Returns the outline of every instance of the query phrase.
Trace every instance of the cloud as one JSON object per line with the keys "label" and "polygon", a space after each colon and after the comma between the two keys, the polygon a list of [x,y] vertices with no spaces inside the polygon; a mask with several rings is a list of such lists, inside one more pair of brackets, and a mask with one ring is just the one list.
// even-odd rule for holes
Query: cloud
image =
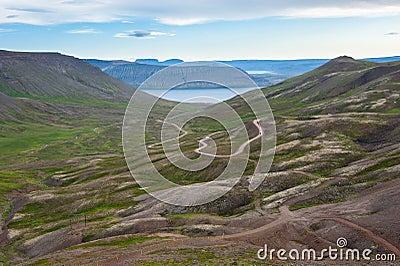
{"label": "cloud", "polygon": [[[214,21],[206,18],[185,18],[171,17],[167,17],[165,18],[161,18],[155,19],[158,21],[162,23],[163,24],[170,25],[174,25],[181,26],[197,24],[201,24],[212,21]],[[224,20],[222,19],[215,19],[218,20]]]}
{"label": "cloud", "polygon": [[0,28],[0,33],[4,33],[15,32],[15,30],[11,29]]}
{"label": "cloud", "polygon": [[150,39],[154,38],[158,36],[167,36],[171,37],[176,35],[174,34],[168,33],[155,31],[141,30],[134,30],[130,31],[127,31],[122,33],[118,33],[114,35],[114,37],[119,38],[135,38]]}
{"label": "cloud", "polygon": [[302,18],[326,18],[349,17],[379,17],[400,15],[400,0],[339,0],[335,1],[317,0],[226,0],[169,0],[168,2],[160,0],[145,1],[141,0],[115,0],[111,1],[91,0],[52,0],[50,5],[48,0],[0,0],[0,24],[14,22],[38,25],[44,25],[81,22],[94,22],[131,21],[138,18],[150,18],[165,24],[178,25],[185,25],[203,23],[222,20],[227,21],[244,20],[271,17]]}
{"label": "cloud", "polygon": [[392,36],[396,35],[400,35],[400,33],[398,32],[388,32],[390,33],[386,33],[385,35]]}
{"label": "cloud", "polygon": [[65,4],[69,5],[68,4],[72,5],[79,4],[85,4],[91,1],[83,0],[68,0],[66,1],[62,1],[61,4]]}
{"label": "cloud", "polygon": [[50,13],[51,11],[45,9],[39,8],[22,8],[13,7],[9,8],[6,8],[7,10],[20,12],[35,13]]}
{"label": "cloud", "polygon": [[66,33],[73,34],[97,34],[102,33],[91,28],[86,28],[88,29],[82,29],[72,30],[66,31]]}

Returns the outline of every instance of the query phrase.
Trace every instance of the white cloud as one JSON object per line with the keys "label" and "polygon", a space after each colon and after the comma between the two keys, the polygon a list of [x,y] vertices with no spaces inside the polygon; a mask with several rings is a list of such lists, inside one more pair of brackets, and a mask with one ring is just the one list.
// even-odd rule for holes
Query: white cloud
{"label": "white cloud", "polygon": [[54,0],[50,2],[46,0],[0,0],[0,23],[23,23],[39,25],[44,25],[77,22],[108,22],[112,21],[131,22],[136,18],[148,18],[155,19],[165,24],[180,25],[194,24],[222,20],[240,20],[253,19],[273,16],[286,17],[315,18],[348,17],[374,17],[400,15],[400,0],[339,0],[335,1],[317,0],[201,0],[169,0],[168,2],[159,0],[146,1],[140,0],[115,0],[111,1],[89,0]]}
{"label": "white cloud", "polygon": [[16,30],[10,29],[0,28],[0,33],[6,33],[13,32]]}
{"label": "white cloud", "polygon": [[[187,25],[200,24],[212,21],[214,21],[206,18],[184,18],[170,17],[167,17],[163,18],[155,19],[157,20],[163,24],[171,25],[175,25],[182,26]],[[216,19],[219,20],[223,20],[221,19]]]}
{"label": "white cloud", "polygon": [[399,2],[397,6],[388,5],[390,6],[384,6],[369,4],[350,6],[346,8],[334,7],[312,7],[301,9],[287,9],[286,15],[290,17],[317,18],[325,18],[348,17],[373,17],[392,16],[400,14],[400,4]]}
{"label": "white cloud", "polygon": [[79,29],[66,31],[66,33],[73,34],[98,34],[102,32],[100,32],[90,28],[86,28],[88,29]]}
{"label": "white cloud", "polygon": [[130,31],[127,31],[122,33],[118,33],[114,35],[114,37],[119,38],[133,38],[150,39],[154,38],[158,36],[169,36],[171,37],[176,35],[174,34],[168,33],[155,31],[141,30],[134,30]]}

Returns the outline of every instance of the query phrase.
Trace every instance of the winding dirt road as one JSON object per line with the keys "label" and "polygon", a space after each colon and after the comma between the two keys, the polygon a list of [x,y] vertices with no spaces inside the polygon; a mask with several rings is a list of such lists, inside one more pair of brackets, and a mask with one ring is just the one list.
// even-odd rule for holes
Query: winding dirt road
{"label": "winding dirt road", "polygon": [[[204,138],[199,141],[199,148],[195,149],[194,152],[198,154],[207,156],[215,158],[228,158],[239,155],[239,154],[244,153],[243,152],[247,145],[250,145],[250,143],[262,137],[264,133],[260,125],[258,120],[254,120],[251,122],[255,125],[259,132],[255,137],[241,144],[241,145],[236,152],[230,155],[218,155],[212,154],[205,152],[201,151],[205,148],[208,147],[207,140],[211,139],[211,137],[220,132],[215,132],[210,134]],[[171,122],[167,122],[162,120],[157,120],[157,122],[170,124],[171,125],[175,127],[179,130],[183,132],[184,133],[175,138],[170,139],[160,142],[154,144],[148,145],[148,148],[153,148],[167,142],[182,138],[188,134],[188,132],[182,128],[181,128],[176,124]]]}
{"label": "winding dirt road", "polygon": [[371,231],[348,220],[342,218],[336,217],[332,218],[327,218],[327,219],[335,221],[353,229],[360,232],[367,238],[393,252],[398,256],[400,257],[400,250],[392,244],[383,238],[377,235]]}
{"label": "winding dirt road", "polygon": [[195,153],[215,158],[228,158],[239,155],[239,154],[243,153],[243,152],[247,145],[250,145],[250,143],[262,137],[263,135],[263,131],[260,125],[258,120],[253,120],[252,123],[256,126],[259,131],[258,135],[252,139],[248,140],[241,145],[236,152],[230,155],[217,155],[204,152],[200,151],[203,149],[209,146],[206,142],[215,133],[209,135],[199,141],[200,147],[194,151]]}
{"label": "winding dirt road", "polygon": [[[286,205],[282,205],[279,209],[280,213],[277,218],[277,219],[258,228],[243,232],[230,235],[227,235],[222,239],[230,241],[244,241],[250,239],[255,238],[275,230],[278,227],[300,219],[304,219],[303,217],[299,216],[301,212],[299,213],[290,211]],[[400,256],[400,250],[388,241],[370,230],[344,218],[332,216],[321,217],[320,215],[319,219],[331,220],[337,222],[361,233],[366,238],[376,243],[381,245],[394,253],[398,256]],[[263,136],[263,131],[258,120],[251,121],[257,128],[260,132],[255,137],[241,144],[241,145],[236,152],[230,155],[216,155],[201,151],[210,145],[207,142],[212,136],[218,133],[218,131],[209,135],[199,141],[199,148],[193,151],[198,154],[199,154],[216,158],[228,158],[239,155],[243,152],[247,145]],[[315,179],[321,179],[317,176],[303,171],[294,170],[293,173],[303,174]],[[188,134],[188,132],[182,129],[173,123],[169,123],[185,133],[178,137],[178,139]],[[150,145],[153,147],[157,145],[161,145],[163,142]],[[212,237],[214,241],[220,237]],[[164,142],[171,141],[171,139]]]}

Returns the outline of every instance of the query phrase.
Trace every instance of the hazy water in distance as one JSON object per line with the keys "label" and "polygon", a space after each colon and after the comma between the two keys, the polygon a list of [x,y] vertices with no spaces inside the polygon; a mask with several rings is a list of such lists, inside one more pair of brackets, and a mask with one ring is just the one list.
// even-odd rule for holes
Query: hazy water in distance
{"label": "hazy water in distance", "polygon": [[[220,101],[224,101],[229,99],[239,94],[242,94],[246,92],[255,89],[253,88],[239,88],[234,91],[227,88],[178,88],[176,89],[172,89],[168,91],[164,89],[141,89],[141,90],[154,96],[163,98],[163,99],[180,102],[186,101],[193,102],[199,102],[216,103]],[[196,97],[201,97],[201,99],[191,99]]]}

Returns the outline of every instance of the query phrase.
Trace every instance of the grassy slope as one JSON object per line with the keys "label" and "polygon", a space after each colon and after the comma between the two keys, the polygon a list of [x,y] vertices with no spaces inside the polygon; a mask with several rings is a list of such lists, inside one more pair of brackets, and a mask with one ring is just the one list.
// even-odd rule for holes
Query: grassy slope
{"label": "grassy slope", "polygon": [[110,101],[121,100],[126,101],[130,96],[133,91],[131,87],[118,80],[112,78],[105,74],[99,69],[87,63],[75,58],[53,53],[20,53],[0,51],[1,64],[0,73],[0,91],[11,97],[18,97],[56,99],[62,99],[62,97],[69,100],[73,99],[78,100],[83,96],[82,100],[90,101],[91,100]]}
{"label": "grassy slope", "polygon": [[[83,156],[114,153],[121,155],[120,138],[120,132],[116,124],[121,122],[129,96],[135,89],[108,76],[96,68],[77,59],[57,54],[29,53],[17,53],[0,51],[1,64],[0,73],[0,109],[2,114],[0,124],[0,159],[1,209],[5,208],[7,204],[8,194],[16,189],[28,188],[41,182],[40,172],[53,171],[52,167],[36,169],[32,167],[28,169],[17,169],[28,163],[46,164],[48,162]],[[2,170],[9,167],[13,169]],[[21,165],[15,167],[10,165]]]}
{"label": "grassy slope", "polygon": [[[273,109],[279,114],[295,114],[302,115],[335,113],[354,112],[389,112],[399,108],[399,91],[398,83],[400,79],[398,72],[400,69],[400,63],[398,62],[379,64],[354,60],[349,58],[339,58],[311,72],[279,84],[263,90],[269,100]],[[386,100],[383,104],[377,104],[379,100]]]}

